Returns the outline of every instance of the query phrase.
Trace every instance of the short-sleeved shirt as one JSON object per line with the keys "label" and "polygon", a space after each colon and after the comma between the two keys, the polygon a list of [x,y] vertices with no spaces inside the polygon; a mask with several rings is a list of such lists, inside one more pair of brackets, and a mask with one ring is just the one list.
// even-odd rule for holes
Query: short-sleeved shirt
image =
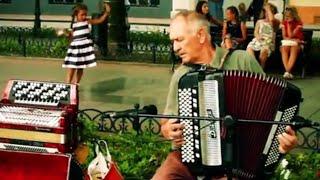
{"label": "short-sleeved shirt", "polygon": [[[225,60],[224,64],[223,69],[228,70],[241,70],[264,74],[263,70],[257,61],[253,56],[242,50],[236,50]],[[169,87],[169,90],[167,98],[167,103],[164,112],[164,114],[169,115],[178,115],[178,93],[177,95],[178,89],[178,83],[181,77],[185,74],[191,70],[191,67],[185,65],[181,65],[175,72],[172,77],[171,80]],[[216,46],[215,53],[215,55],[212,60],[210,65],[214,68],[218,68],[224,55],[227,53],[227,50],[220,47]]]}
{"label": "short-sleeved shirt", "polygon": [[[300,21],[292,20],[294,21],[290,21],[284,20],[286,21],[282,21],[284,22],[282,23],[285,29],[285,35],[287,38],[288,34],[288,28],[290,22],[291,25],[291,29],[293,30],[298,26],[303,26],[302,22]],[[302,27],[296,34],[294,37],[291,38],[295,39],[304,40],[304,37],[302,29],[301,31]]]}

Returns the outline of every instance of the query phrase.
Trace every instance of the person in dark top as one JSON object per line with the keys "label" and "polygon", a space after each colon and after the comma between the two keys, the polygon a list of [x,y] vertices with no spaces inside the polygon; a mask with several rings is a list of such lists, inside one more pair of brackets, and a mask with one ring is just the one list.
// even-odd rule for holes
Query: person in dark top
{"label": "person in dark top", "polygon": [[240,2],[238,6],[239,12],[239,17],[240,21],[246,22],[250,20],[250,18],[248,14],[247,15],[246,6],[242,1],[241,4]]}
{"label": "person in dark top", "polygon": [[205,17],[210,23],[218,26],[221,27],[223,23],[212,16],[209,11],[208,2],[203,0],[202,0],[197,3],[195,11],[200,14],[204,15]]}
{"label": "person in dark top", "polygon": [[247,15],[248,13],[249,17],[252,17],[253,15],[254,21],[254,26],[256,23],[260,18],[261,12],[265,3],[268,1],[266,0],[253,0],[250,5],[247,11]]}
{"label": "person in dark top", "polygon": [[222,47],[229,49],[239,49],[243,48],[243,43],[246,41],[247,37],[247,28],[245,22],[241,22],[239,19],[239,13],[236,7],[235,6],[231,6],[226,9],[226,20],[223,25],[222,38]]}

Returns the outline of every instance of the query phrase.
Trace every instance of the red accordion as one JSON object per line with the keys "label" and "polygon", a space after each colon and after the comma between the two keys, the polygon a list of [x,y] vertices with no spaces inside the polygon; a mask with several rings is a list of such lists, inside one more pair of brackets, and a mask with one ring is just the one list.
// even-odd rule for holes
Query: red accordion
{"label": "red accordion", "polygon": [[15,150],[35,152],[45,152],[50,153],[63,152],[61,153],[71,152],[77,144],[77,122],[78,100],[78,93],[77,86],[73,84],[69,84],[50,82],[45,82],[21,80],[10,80],[5,88],[0,105],[0,149],[9,150]]}
{"label": "red accordion", "polygon": [[[280,79],[259,74],[241,71],[199,70],[189,72],[180,79],[178,87],[179,115],[191,117],[206,117],[213,116],[219,118],[229,115],[236,119],[290,122],[297,115],[301,98],[301,93],[299,89],[290,83]],[[230,138],[231,131],[226,129],[225,123],[218,121],[210,121],[194,119],[181,119],[180,121],[185,127],[183,132],[185,143],[181,149],[182,157],[182,161],[189,166],[191,171],[200,174],[205,174],[218,175],[232,173],[232,176],[242,179],[260,179],[264,177],[267,172],[272,171],[279,161],[280,155],[278,148],[279,144],[276,136],[285,131],[285,125],[271,125],[252,123],[236,122],[232,131],[233,134],[230,145]]]}

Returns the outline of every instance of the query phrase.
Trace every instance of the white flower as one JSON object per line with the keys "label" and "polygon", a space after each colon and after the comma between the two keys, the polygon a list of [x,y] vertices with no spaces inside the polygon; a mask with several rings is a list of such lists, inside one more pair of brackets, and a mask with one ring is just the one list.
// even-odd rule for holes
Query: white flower
{"label": "white flower", "polygon": [[62,36],[64,34],[64,30],[62,29],[60,29],[56,31],[57,36]]}
{"label": "white flower", "polygon": [[286,170],[285,174],[284,175],[284,179],[287,180],[288,179],[291,172],[289,171],[291,170]]}
{"label": "white flower", "polygon": [[281,166],[282,168],[286,168],[287,164],[288,166],[288,161],[285,159],[284,158],[281,162]]}

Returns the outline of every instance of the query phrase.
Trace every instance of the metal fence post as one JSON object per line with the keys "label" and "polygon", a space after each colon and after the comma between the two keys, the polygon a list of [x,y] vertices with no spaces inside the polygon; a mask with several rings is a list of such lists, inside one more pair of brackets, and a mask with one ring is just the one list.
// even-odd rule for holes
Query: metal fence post
{"label": "metal fence post", "polygon": [[41,28],[41,24],[40,15],[41,15],[40,10],[40,0],[36,0],[35,3],[35,14],[34,27],[33,31],[35,36],[36,36],[38,32],[39,32]]}
{"label": "metal fence post", "polygon": [[26,56],[26,39],[20,34],[19,33],[18,39],[18,43],[21,44],[22,48],[22,54],[25,58]]}
{"label": "metal fence post", "polygon": [[[141,119],[137,116],[133,118],[133,124],[132,122],[133,128],[137,133],[138,135],[141,134],[140,120]],[[134,107],[134,108],[138,113],[140,106],[139,104],[135,104]]]}
{"label": "metal fence post", "polygon": [[151,44],[152,55],[153,63],[156,63],[156,51],[157,47],[156,49],[156,44],[154,43]]}

